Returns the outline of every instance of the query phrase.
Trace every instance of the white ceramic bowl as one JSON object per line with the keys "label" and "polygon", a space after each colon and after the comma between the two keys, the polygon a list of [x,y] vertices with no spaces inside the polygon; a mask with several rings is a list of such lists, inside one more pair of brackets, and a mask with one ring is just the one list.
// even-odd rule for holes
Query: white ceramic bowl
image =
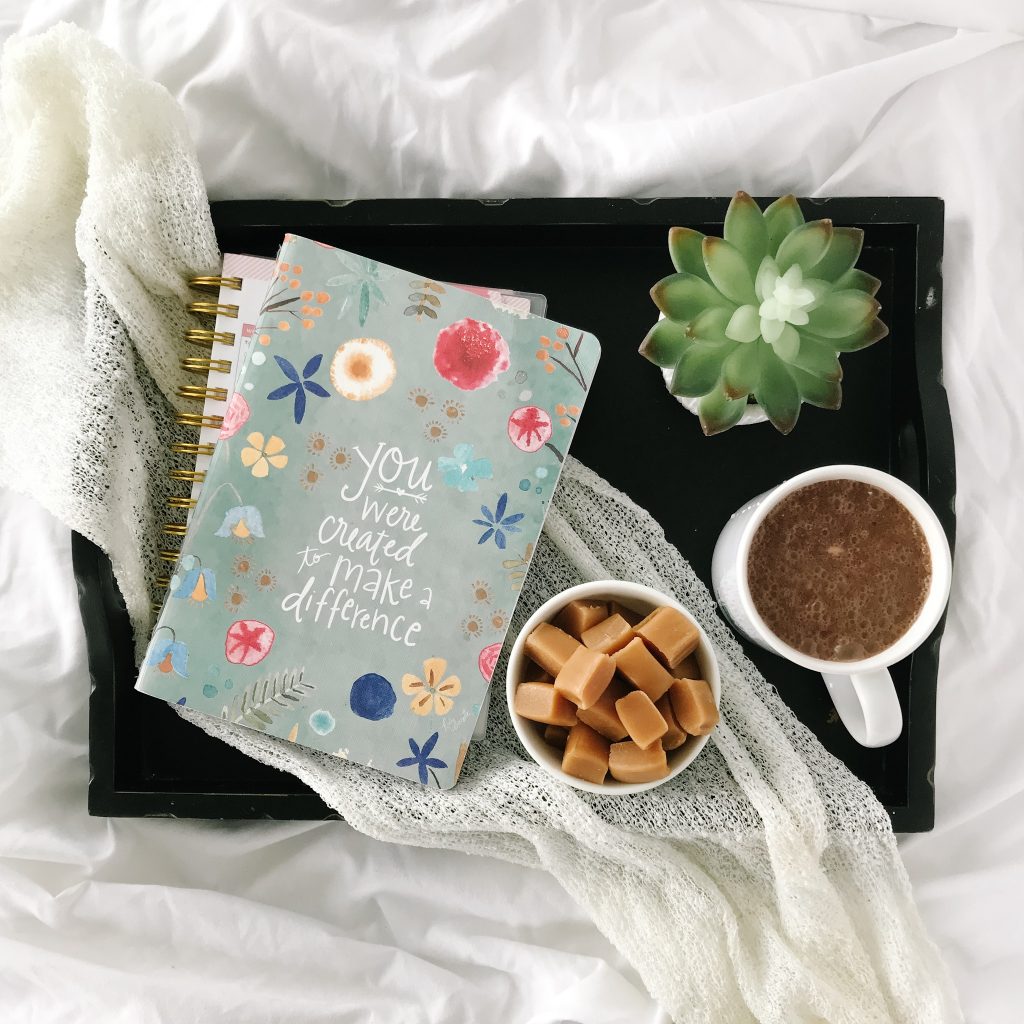
{"label": "white ceramic bowl", "polygon": [[612,580],[604,580],[581,584],[559,593],[539,607],[526,623],[514,642],[510,652],[506,682],[507,705],[513,725],[523,745],[537,763],[555,778],[579,790],[606,795],[621,795],[641,792],[657,787],[682,772],[697,756],[708,740],[708,736],[690,737],[676,750],[668,752],[668,774],[662,779],[645,783],[623,783],[610,779],[603,784],[596,784],[568,775],[561,770],[561,753],[543,740],[536,723],[521,717],[514,711],[514,695],[527,659],[524,650],[526,638],[539,623],[551,621],[566,604],[575,599],[601,599],[614,600],[644,616],[658,606],[667,605],[680,611],[697,625],[701,640],[695,654],[703,676],[710,686],[716,705],[720,704],[720,679],[716,660],[708,637],[690,613],[676,600],[652,588],[636,583]]}

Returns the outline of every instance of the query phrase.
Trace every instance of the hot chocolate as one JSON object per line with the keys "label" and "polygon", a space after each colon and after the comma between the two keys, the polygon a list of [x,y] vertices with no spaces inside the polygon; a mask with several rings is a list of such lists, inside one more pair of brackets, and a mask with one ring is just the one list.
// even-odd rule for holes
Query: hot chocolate
{"label": "hot chocolate", "polygon": [[753,602],[768,628],[787,644],[811,658],[839,662],[866,659],[892,646],[911,626],[920,613],[931,584],[931,556],[922,528],[905,506],[885,490],[857,480],[839,479],[810,484],[787,495],[768,513],[753,537],[747,563],[748,585]]}

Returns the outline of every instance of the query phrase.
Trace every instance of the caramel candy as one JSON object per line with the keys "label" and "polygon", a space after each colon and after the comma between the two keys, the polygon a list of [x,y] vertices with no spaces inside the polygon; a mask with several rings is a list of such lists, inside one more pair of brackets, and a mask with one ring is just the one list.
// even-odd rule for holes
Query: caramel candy
{"label": "caramel candy", "polygon": [[548,725],[544,728],[543,735],[544,740],[551,745],[561,748],[565,746],[566,741],[569,734],[569,728],[561,726]]}
{"label": "caramel candy", "polygon": [[616,702],[616,710],[631,739],[640,747],[647,748],[659,740],[667,731],[667,724],[655,705],[645,693],[639,690],[635,690]]}
{"label": "caramel candy", "polygon": [[696,654],[691,654],[682,660],[677,666],[673,667],[670,671],[673,677],[678,679],[685,678],[697,679],[702,677],[702,673],[697,659]]}
{"label": "caramel candy", "polygon": [[609,741],[603,737],[584,723],[578,723],[569,731],[561,766],[563,771],[570,775],[597,784],[603,783],[608,770],[609,760]]}
{"label": "caramel candy", "polygon": [[650,652],[640,637],[636,637],[623,648],[612,655],[617,669],[638,689],[646,693],[652,701],[656,701],[667,692],[674,680],[670,674]]}
{"label": "caramel candy", "polygon": [[571,701],[582,709],[591,708],[605,691],[611,681],[615,671],[615,665],[607,655],[578,646],[557,674],[554,685],[556,692]]}
{"label": "caramel candy", "polygon": [[644,619],[643,614],[637,612],[616,601],[612,601],[609,605],[609,615],[620,615],[630,626],[634,626]]}
{"label": "caramel candy", "polygon": [[668,606],[663,606],[654,610],[634,628],[634,632],[643,639],[662,664],[669,668],[679,664],[684,658],[696,650],[699,642],[699,633],[695,624],[686,616],[676,609]]}
{"label": "caramel candy", "polygon": [[578,599],[569,602],[553,620],[555,626],[560,628],[571,636],[579,640],[583,632],[608,617],[607,602]]}
{"label": "caramel candy", "polygon": [[571,728],[576,723],[576,708],[560,694],[556,692],[553,683],[523,682],[516,688],[514,700],[514,710],[522,717],[540,723]]}
{"label": "caramel candy", "polygon": [[685,742],[687,734],[679,724],[672,707],[670,691],[660,698],[655,705],[665,721],[667,730],[662,738],[662,746],[667,751],[675,750]]}
{"label": "caramel candy", "polygon": [[696,736],[709,734],[719,720],[719,713],[708,683],[701,679],[681,679],[674,681],[670,693],[672,707],[678,722],[688,734]]}
{"label": "caramel candy", "polygon": [[569,658],[579,646],[578,641],[550,623],[541,623],[528,636],[524,646],[526,654],[544,670],[556,676]]}
{"label": "caramel candy", "polygon": [[[554,676],[528,658],[525,662],[522,674],[522,681],[541,682],[553,682]],[[699,671],[694,674],[699,676]]]}
{"label": "caramel candy", "polygon": [[577,710],[577,718],[611,741],[624,740],[628,734],[615,707],[617,701],[631,692],[626,684],[618,679],[613,679],[598,701],[589,708]]}
{"label": "caramel candy", "polygon": [[634,636],[633,629],[621,615],[615,614],[604,619],[583,632],[581,639],[584,645],[589,648],[605,654],[611,654],[625,646]]}
{"label": "caramel candy", "polygon": [[608,767],[613,778],[623,783],[636,783],[654,781],[665,777],[668,773],[667,758],[661,743],[657,741],[645,749],[630,740],[611,744]]}

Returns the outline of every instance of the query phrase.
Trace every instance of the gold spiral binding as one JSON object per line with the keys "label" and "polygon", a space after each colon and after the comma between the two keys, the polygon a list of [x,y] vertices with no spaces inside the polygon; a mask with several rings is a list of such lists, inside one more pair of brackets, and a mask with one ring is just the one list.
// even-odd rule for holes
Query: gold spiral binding
{"label": "gold spiral binding", "polygon": [[168,522],[163,524],[163,532],[169,536],[184,537],[187,531],[187,524],[183,523],[172,523]]}
{"label": "gold spiral binding", "polygon": [[178,425],[197,427],[210,427],[218,429],[223,426],[223,417],[217,416],[206,416],[199,413],[175,413],[175,421]]}
{"label": "gold spiral binding", "polygon": [[203,275],[190,278],[189,285],[194,288],[206,288],[217,290],[223,287],[234,290],[241,290],[242,286],[242,279],[239,277],[232,277]]}
{"label": "gold spiral binding", "polygon": [[159,589],[169,589],[170,581],[169,577],[163,576],[159,576],[154,579],[155,586]]}
{"label": "gold spiral binding", "polygon": [[176,563],[180,557],[180,552],[172,549],[161,549],[158,553],[162,560],[173,563]]}
{"label": "gold spiral binding", "polygon": [[211,443],[189,443],[175,442],[170,445],[169,449],[172,453],[179,454],[185,454],[193,456],[203,455],[212,456],[214,452],[214,445]]}
{"label": "gold spiral binding", "polygon": [[198,500],[190,497],[176,496],[171,496],[166,500],[166,504],[172,508],[181,508],[190,509],[195,507]]}
{"label": "gold spiral binding", "polygon": [[189,312],[199,315],[222,316],[230,318],[237,318],[239,307],[234,304],[226,304],[202,300],[190,303],[186,306]]}
{"label": "gold spiral binding", "polygon": [[181,368],[188,372],[204,375],[212,372],[217,373],[230,373],[232,364],[230,360],[204,357],[185,357],[180,362]]}
{"label": "gold spiral binding", "polygon": [[198,471],[174,469],[169,471],[168,477],[172,480],[193,483],[201,483],[205,481],[206,474],[205,471]]}
{"label": "gold spiral binding", "polygon": [[150,608],[152,614],[157,615],[160,613],[163,607],[162,603],[151,602]]}
{"label": "gold spiral binding", "polygon": [[185,332],[185,340],[193,344],[212,349],[213,343],[219,343],[228,346],[234,346],[235,334],[232,332],[226,332],[207,329],[190,328]]}
{"label": "gold spiral binding", "polygon": [[192,385],[185,385],[177,388],[177,394],[181,397],[189,399],[202,400],[209,399],[222,402],[227,400],[227,391],[225,388],[196,386]]}

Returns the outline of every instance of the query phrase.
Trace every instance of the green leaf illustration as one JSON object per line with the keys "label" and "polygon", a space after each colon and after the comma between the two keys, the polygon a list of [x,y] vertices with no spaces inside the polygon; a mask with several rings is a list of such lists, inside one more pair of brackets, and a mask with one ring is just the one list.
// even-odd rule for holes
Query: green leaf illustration
{"label": "green leaf illustration", "polygon": [[275,673],[257,680],[235,696],[229,708],[225,707],[221,713],[221,718],[236,724],[243,725],[262,731],[286,710],[293,710],[316,689],[315,684],[303,681],[304,669],[292,669]]}

